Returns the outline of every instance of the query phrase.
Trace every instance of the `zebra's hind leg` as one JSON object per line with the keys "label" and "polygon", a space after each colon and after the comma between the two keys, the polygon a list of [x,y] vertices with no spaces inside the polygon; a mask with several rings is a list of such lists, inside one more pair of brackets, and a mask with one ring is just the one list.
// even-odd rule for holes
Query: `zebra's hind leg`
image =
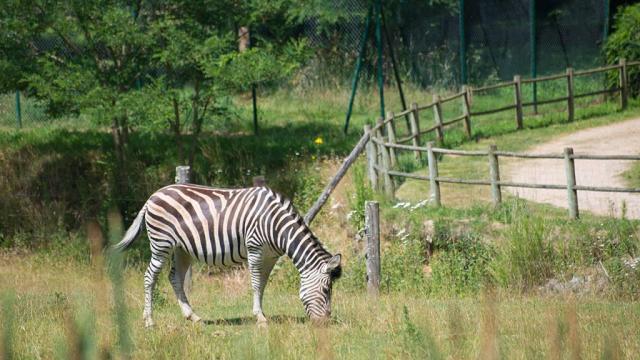
{"label": "zebra's hind leg", "polygon": [[174,260],[169,277],[170,282],[172,285],[183,315],[187,319],[196,322],[200,321],[201,319],[198,315],[194,313],[189,303],[184,289],[185,279],[186,275],[191,263],[191,258],[185,251],[180,248],[176,248],[174,255]]}
{"label": "zebra's hind leg", "polygon": [[145,297],[145,301],[143,314],[143,318],[145,323],[145,327],[150,327],[154,325],[154,322],[152,318],[152,313],[153,291],[155,287],[159,273],[166,262],[168,258],[168,252],[156,250],[152,245],[152,255],[150,263],[145,273],[144,279]]}

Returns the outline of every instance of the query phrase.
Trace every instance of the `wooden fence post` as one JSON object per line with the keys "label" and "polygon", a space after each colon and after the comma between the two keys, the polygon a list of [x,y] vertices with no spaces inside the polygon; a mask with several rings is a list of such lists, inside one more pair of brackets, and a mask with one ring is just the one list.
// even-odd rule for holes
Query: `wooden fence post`
{"label": "wooden fence post", "polygon": [[523,128],[523,111],[522,100],[521,79],[521,75],[515,75],[513,80],[514,82],[514,93],[515,97],[516,115],[516,121],[517,129],[519,130]]}
{"label": "wooden fence post", "polygon": [[[175,182],[178,184],[186,184],[190,183],[191,179],[191,171],[189,166],[176,166],[176,173]],[[190,292],[192,288],[192,266],[190,265],[185,275],[184,284],[184,289],[186,293]],[[176,260],[174,253],[174,264]]]}
{"label": "wooden fence post", "polygon": [[433,107],[434,115],[434,119],[436,127],[436,134],[438,142],[441,144],[444,142],[444,130],[442,117],[442,113],[440,97],[438,94],[433,94],[433,100],[434,104]]}
{"label": "wooden fence post", "polygon": [[620,105],[622,110],[626,109],[628,101],[628,85],[627,72],[626,59],[622,58],[619,61],[619,76],[620,98]]}
{"label": "wooden fence post", "polygon": [[566,69],[567,75],[567,85],[568,105],[567,103],[568,109],[568,121],[570,122],[574,121],[574,69],[570,67]]}
{"label": "wooden fence post", "polygon": [[190,167],[188,166],[177,166],[176,168],[176,172],[175,183],[180,184],[185,184],[190,183],[191,175]]}
{"label": "wooden fence post", "polygon": [[[388,142],[392,144],[396,144],[395,122],[394,117],[394,112],[387,112],[386,123]],[[397,159],[396,152],[394,148],[389,148],[390,164],[392,168],[396,168],[395,167],[397,163]]]}
{"label": "wooden fence post", "polygon": [[252,178],[252,183],[253,187],[262,187],[266,186],[266,180],[264,176],[256,176]]}
{"label": "wooden fence post", "polygon": [[[411,111],[410,122],[412,138],[412,145],[418,147],[416,146],[420,146],[419,113],[418,106],[415,102],[411,104],[412,113]],[[415,155],[416,159],[421,159],[421,151],[415,151]]]}
{"label": "wooden fence post", "polygon": [[370,125],[365,125],[364,130],[365,134],[369,134],[369,140],[366,146],[366,150],[368,174],[370,183],[372,189],[378,189],[378,176],[376,167],[377,165],[377,153],[375,145],[372,140],[373,136]]}
{"label": "wooden fence post", "polygon": [[579,210],[577,192],[575,188],[576,184],[575,170],[575,166],[573,156],[573,148],[564,148],[564,155],[565,169],[567,185],[569,212],[570,218],[575,219],[579,219]]}
{"label": "wooden fence post", "polygon": [[469,90],[467,85],[463,85],[462,88],[463,95],[462,98],[462,109],[464,117],[464,128],[468,138],[472,137],[471,125],[470,116],[470,107]]}
{"label": "wooden fence post", "polygon": [[441,202],[439,182],[437,179],[438,177],[438,172],[437,161],[434,151],[433,153],[434,141],[427,142],[428,156],[429,179],[430,181],[430,197],[436,206],[441,206]]}
{"label": "wooden fence post", "polygon": [[[377,138],[381,144],[378,144],[378,150],[382,156],[382,161],[384,186],[385,192],[388,196],[393,197],[394,193],[394,188],[393,181],[389,175],[390,165],[390,158],[389,153],[387,147],[382,144],[384,144],[384,140],[382,136],[380,128],[382,128],[381,125],[376,133]],[[378,125],[382,124],[384,120],[380,117],[378,120]]]}
{"label": "wooden fence post", "polygon": [[499,170],[499,163],[498,156],[494,153],[498,150],[496,145],[490,145],[488,150],[489,166],[490,170],[491,188],[492,198],[494,206],[498,206],[502,201],[501,192],[501,188],[499,184],[500,179]]}
{"label": "wooden fence post", "polygon": [[365,229],[367,241],[366,248],[366,265],[367,287],[369,295],[376,296],[379,294],[380,281],[381,275],[380,246],[379,210],[379,204],[375,201],[365,201]]}

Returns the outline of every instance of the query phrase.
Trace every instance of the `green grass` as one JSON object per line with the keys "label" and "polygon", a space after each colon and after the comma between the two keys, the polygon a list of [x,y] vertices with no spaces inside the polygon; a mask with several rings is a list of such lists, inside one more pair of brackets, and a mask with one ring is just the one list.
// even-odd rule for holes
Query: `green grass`
{"label": "green grass", "polygon": [[629,186],[635,188],[640,188],[640,163],[634,163],[629,170],[628,170],[623,173],[623,177],[624,177],[628,185]]}
{"label": "green grass", "polygon": [[[246,271],[208,274],[208,268],[198,265],[191,299],[196,311],[211,323],[193,325],[182,320],[165,272],[157,292],[156,328],[145,332],[141,319],[143,270],[148,260],[146,240],[138,242],[126,257],[123,290],[128,327],[115,320],[112,282],[91,257],[83,229],[87,219],[105,213],[111,203],[112,145],[108,129],[73,119],[26,125],[26,129],[15,133],[9,118],[0,131],[0,171],[6,175],[0,183],[1,221],[0,290],[16,294],[13,304],[13,351],[21,358],[68,358],[80,344],[89,357],[115,355],[131,334],[133,358],[183,357],[252,358],[267,356],[271,358],[478,358],[498,354],[504,358],[564,357],[580,352],[584,358],[611,358],[610,354],[620,352],[627,358],[639,357],[640,270],[631,270],[623,262],[640,254],[638,222],[583,215],[580,222],[566,222],[565,210],[508,199],[496,210],[481,201],[488,198],[488,188],[443,187],[444,208],[392,209],[392,203],[367,190],[362,161],[340,186],[312,227],[331,251],[344,253],[345,273],[335,287],[334,321],[328,328],[317,328],[306,322],[297,293],[297,275],[289,260],[277,266],[265,298],[265,311],[272,319],[269,329],[257,329],[251,316],[251,292]],[[250,98],[237,98],[236,118],[207,125],[197,165],[200,182],[224,186],[245,186],[254,174],[266,174],[268,184],[294,198],[297,206],[304,211],[339,164],[339,159],[350,151],[363,125],[378,116],[374,89],[366,89],[357,97],[351,134],[341,135],[347,96],[346,91],[309,92],[281,91],[260,96],[261,135],[251,135]],[[473,118],[473,141],[468,141],[459,125],[447,130],[444,146],[477,149],[496,142],[501,149],[519,151],[561,133],[623,120],[640,114],[636,101],[627,112],[616,112],[614,102],[577,109],[576,122],[567,123],[563,112],[525,117],[525,130],[516,131],[512,113]],[[172,181],[176,157],[171,136],[162,132],[135,131],[131,144],[131,214],[155,188]],[[362,203],[372,198],[382,201],[382,294],[376,303],[364,296],[365,274],[362,241],[354,240],[363,223]],[[602,267],[609,273],[603,290],[591,285],[575,301],[540,290],[551,278],[564,283],[574,276],[604,278]],[[486,178],[486,158],[446,158],[440,166],[442,176]],[[427,196],[428,183],[407,181],[397,193],[414,202]],[[477,105],[512,101],[510,92],[497,96],[475,97]],[[431,93],[407,88],[408,100],[430,103]],[[407,154],[400,158],[403,168],[412,171],[422,167]],[[400,109],[398,97],[388,90],[387,108]],[[433,123],[432,112],[420,114],[423,128]],[[455,117],[460,105],[452,102],[442,110]],[[9,328],[5,309],[0,328]],[[318,135],[325,141],[321,147],[312,142]],[[551,91],[562,93],[561,84]],[[559,110],[541,107],[540,112]]]}
{"label": "green grass", "polygon": [[[328,327],[315,327],[304,318],[301,304],[294,290],[284,291],[276,287],[268,288],[265,297],[265,310],[271,321],[267,328],[257,328],[251,314],[251,299],[246,272],[228,274],[222,278],[196,273],[190,298],[195,309],[206,319],[205,323],[193,324],[183,320],[165,275],[161,279],[155,309],[156,327],[145,331],[141,318],[142,274],[140,270],[130,269],[125,272],[125,302],[132,345],[131,357],[140,359],[171,358],[343,358],[347,359],[384,358],[453,358],[468,359],[498,354],[503,358],[551,357],[555,352],[567,357],[578,352],[586,359],[596,359],[608,352],[618,352],[625,358],[636,358],[640,352],[637,335],[640,330],[640,305],[636,302],[613,301],[596,297],[584,297],[573,300],[557,297],[516,296],[502,293],[458,299],[431,298],[419,293],[383,293],[376,301],[359,292],[335,291],[334,320]],[[96,279],[95,269],[87,265],[50,263],[40,264],[33,257],[15,261],[12,255],[3,255],[0,282],[2,290],[13,289],[15,296],[13,307],[13,350],[17,358],[66,358],[75,353],[82,353],[92,357],[118,354],[117,337],[113,330],[111,287],[106,278]]]}

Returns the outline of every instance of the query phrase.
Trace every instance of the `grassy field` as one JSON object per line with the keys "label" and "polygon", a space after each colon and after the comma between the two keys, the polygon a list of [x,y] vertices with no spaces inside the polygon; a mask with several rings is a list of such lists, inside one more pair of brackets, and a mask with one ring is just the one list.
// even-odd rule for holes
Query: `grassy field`
{"label": "grassy field", "polygon": [[[625,262],[640,255],[640,232],[636,221],[585,216],[578,222],[567,222],[564,210],[509,199],[497,210],[483,203],[489,188],[442,187],[444,208],[394,209],[394,202],[374,194],[366,185],[363,160],[358,162],[314,223],[313,230],[331,251],[344,254],[345,271],[334,292],[334,322],[324,329],[308,323],[297,295],[297,274],[288,260],[278,265],[265,297],[265,310],[272,322],[266,330],[257,328],[251,315],[251,293],[246,270],[220,272],[197,266],[191,304],[207,322],[193,325],[183,320],[164,271],[157,293],[155,328],[147,331],[142,326],[142,275],[148,259],[148,242],[139,240],[126,258],[123,287],[113,295],[114,283],[91,256],[84,227],[87,218],[103,216],[109,208],[110,170],[113,165],[109,132],[85,119],[44,120],[25,124],[26,129],[16,132],[10,116],[0,126],[0,167],[6,176],[0,183],[0,246],[0,295],[2,302],[3,353],[14,353],[19,358],[71,358],[79,352],[90,358],[125,357],[130,351],[133,358],[183,357],[236,358],[326,358],[637,358],[640,353],[640,268],[630,268]],[[262,133],[257,138],[250,133],[250,98],[237,98],[236,118],[208,123],[197,163],[204,183],[227,186],[247,186],[254,174],[265,174],[270,185],[292,197],[302,212],[309,206],[359,135],[362,126],[377,117],[375,89],[365,89],[357,99],[350,135],[341,135],[347,91],[282,91],[266,94],[259,100]],[[471,149],[495,143],[502,149],[520,150],[557,134],[622,120],[640,115],[636,100],[626,112],[617,112],[614,101],[577,109],[576,122],[567,123],[565,114],[552,107],[539,109],[543,115],[527,114],[523,131],[516,131],[512,113],[473,118],[473,141],[467,140],[460,126],[447,130],[444,146]],[[131,208],[136,211],[153,189],[172,181],[175,154],[169,134],[139,129],[132,137],[130,152],[133,170]],[[363,201],[380,199],[382,212],[383,292],[375,302],[366,297],[362,247]],[[440,171],[446,176],[483,177],[487,167],[483,159],[465,160],[453,157],[443,160]],[[408,181],[398,190],[398,197],[413,201],[426,198],[428,184]],[[574,277],[586,283],[577,290],[550,291],[550,281],[566,286]],[[407,88],[408,100],[429,103],[431,92]],[[475,97],[476,104],[511,100],[510,92],[497,96]],[[387,101],[388,109],[400,109],[399,100],[391,89]],[[458,115],[459,103],[443,109],[452,116]],[[427,125],[432,114],[425,112],[423,119]],[[407,170],[418,165],[406,159]],[[317,137],[323,138],[323,145],[313,144]]]}
{"label": "grassy field", "polygon": [[[246,270],[213,277],[197,272],[190,301],[206,321],[194,325],[182,319],[166,276],[162,277],[157,295],[155,328],[144,330],[141,316],[142,271],[133,269],[126,270],[124,290],[127,320],[116,322],[111,312],[113,308],[112,287],[107,277],[90,265],[64,264],[31,257],[17,258],[5,253],[0,260],[0,287],[16,292],[12,308],[13,351],[17,358],[70,358],[79,353],[91,358],[105,357],[109,354],[119,357],[130,350],[132,358],[150,359],[161,358],[357,358],[453,358],[460,359],[483,358],[576,358],[593,359],[636,358],[640,352],[640,306],[639,302],[615,301],[599,297],[583,297],[579,298],[520,296],[498,292],[461,298],[438,298],[419,293],[382,293],[378,299],[371,299],[361,292],[335,291],[334,320],[328,327],[316,327],[306,320],[295,291],[269,287],[265,296],[265,306],[270,322],[267,328],[257,328],[251,313],[251,298]],[[116,324],[127,323],[129,342],[120,340]],[[6,335],[8,324],[6,310],[3,324]]]}

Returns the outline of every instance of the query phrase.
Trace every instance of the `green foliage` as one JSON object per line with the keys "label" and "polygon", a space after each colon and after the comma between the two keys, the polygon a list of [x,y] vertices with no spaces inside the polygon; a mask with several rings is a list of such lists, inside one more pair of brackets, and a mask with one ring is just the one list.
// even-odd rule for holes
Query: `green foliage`
{"label": "green foliage", "polygon": [[404,342],[407,347],[405,351],[410,358],[423,359],[431,359],[435,360],[443,358],[433,337],[428,331],[421,331],[414,323],[411,319],[407,306],[403,305],[402,321],[404,326],[403,333]]}
{"label": "green foliage", "polygon": [[510,287],[521,290],[529,289],[541,284],[556,274],[557,264],[559,257],[551,242],[550,228],[544,218],[525,212],[520,213],[516,221],[512,223],[505,235],[506,239],[500,248],[494,262],[491,263],[491,270],[498,284],[505,287]]}
{"label": "green foliage", "polygon": [[424,272],[425,260],[425,245],[419,238],[413,237],[409,237],[404,241],[390,246],[382,251],[381,263],[381,289],[389,291],[401,291],[421,293],[429,290],[429,284]]}
{"label": "green foliage", "polygon": [[353,192],[349,194],[348,201],[349,201],[350,215],[349,220],[355,230],[359,232],[364,230],[365,222],[365,205],[366,201],[372,200],[374,196],[373,189],[370,187],[368,178],[366,173],[367,171],[365,164],[355,164],[351,169],[353,178],[352,182],[353,186]]}
{"label": "green foliage", "polygon": [[[620,9],[616,14],[613,26],[614,30],[608,38],[604,47],[604,52],[606,59],[609,64],[615,64],[620,59],[624,58],[628,61],[635,61],[640,59],[640,4],[633,4]],[[640,68],[636,67],[628,67],[628,83],[634,95],[640,94]],[[618,85],[617,73],[611,75],[609,79],[612,87]]]}
{"label": "green foliage", "polygon": [[477,238],[472,234],[464,234],[458,238],[453,238],[449,236],[445,239],[439,238],[438,243],[442,244],[438,251],[432,257],[430,263],[432,271],[431,288],[434,293],[445,294],[471,294],[476,293],[480,290],[481,286],[489,280],[489,275],[488,266],[494,255],[494,249],[489,245]]}
{"label": "green foliage", "polygon": [[1,295],[0,302],[2,312],[0,314],[2,321],[1,332],[2,330],[2,341],[1,354],[3,359],[11,359],[14,355],[13,345],[15,336],[15,313],[14,309],[15,299],[15,295],[13,292],[3,291]]}

